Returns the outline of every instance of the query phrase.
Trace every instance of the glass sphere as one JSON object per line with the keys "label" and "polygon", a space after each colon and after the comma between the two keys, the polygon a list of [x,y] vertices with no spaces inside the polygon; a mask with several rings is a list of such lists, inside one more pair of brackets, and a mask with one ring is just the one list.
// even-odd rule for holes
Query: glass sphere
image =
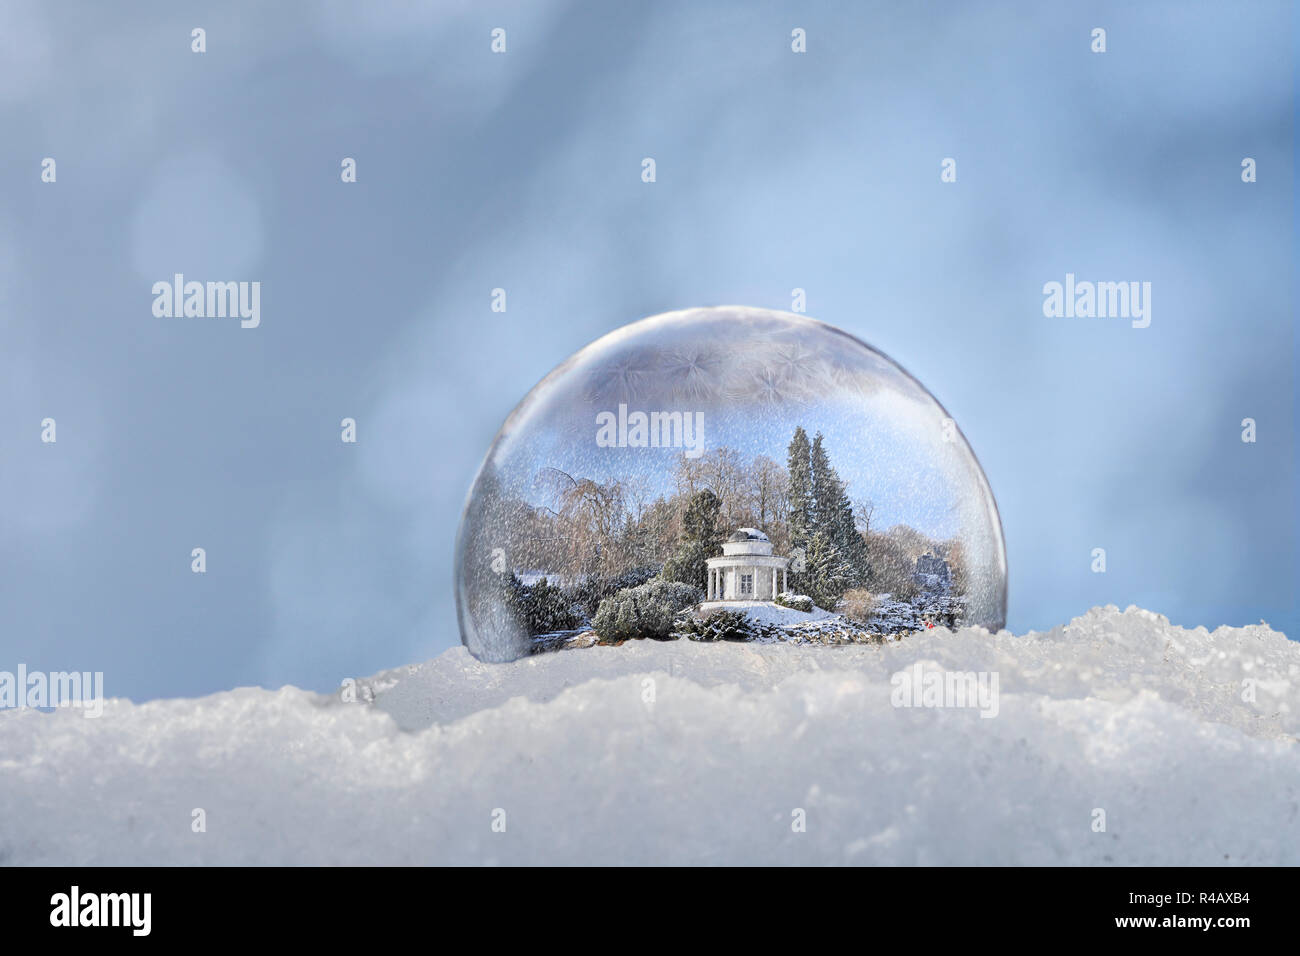
{"label": "glass sphere", "polygon": [[1006,610],[1006,559],[999,515],[986,478],[965,438],[937,400],[915,379],[882,353],[833,326],[799,315],[743,306],[667,312],[614,330],[565,360],[526,395],[496,435],[472,487],[456,542],[456,595],[462,642],[479,660],[510,661],[535,652],[644,638],[819,643],[870,643],[937,626],[1003,628]]}

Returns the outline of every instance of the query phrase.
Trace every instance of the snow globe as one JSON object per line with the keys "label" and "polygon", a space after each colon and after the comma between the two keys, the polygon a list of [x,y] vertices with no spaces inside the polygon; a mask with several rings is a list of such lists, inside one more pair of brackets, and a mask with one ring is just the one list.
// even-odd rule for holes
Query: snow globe
{"label": "snow globe", "polygon": [[979,626],[995,632],[1006,622],[1006,560],[1000,520],[989,484],[961,431],[933,396],[891,359],[840,329],[802,315],[734,306],[668,312],[618,328],[566,359],[527,394],[494,438],[469,494],[456,545],[456,596],[462,642],[481,661],[511,661],[530,654],[647,639],[818,644],[878,643],[924,629]]}

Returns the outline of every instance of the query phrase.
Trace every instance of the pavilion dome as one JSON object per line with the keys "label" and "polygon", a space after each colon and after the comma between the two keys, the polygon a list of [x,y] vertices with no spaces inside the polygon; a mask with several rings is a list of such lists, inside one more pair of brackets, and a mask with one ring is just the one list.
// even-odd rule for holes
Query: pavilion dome
{"label": "pavilion dome", "polygon": [[773,554],[773,546],[768,537],[758,529],[750,528],[739,528],[727,537],[722,546],[723,556],[758,555],[764,555],[769,556]]}

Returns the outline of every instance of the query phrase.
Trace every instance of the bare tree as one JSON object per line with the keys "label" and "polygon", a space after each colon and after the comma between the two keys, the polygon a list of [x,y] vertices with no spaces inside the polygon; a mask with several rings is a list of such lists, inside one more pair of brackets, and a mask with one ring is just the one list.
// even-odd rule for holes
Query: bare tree
{"label": "bare tree", "polygon": [[853,502],[853,508],[856,530],[865,538],[869,535],[872,517],[874,513],[874,502],[869,499],[860,498]]}
{"label": "bare tree", "polygon": [[673,474],[676,491],[676,497],[688,498],[696,492],[704,481],[703,472],[703,460],[698,458],[694,459],[688,458],[684,451],[678,454]]}
{"label": "bare tree", "polygon": [[728,527],[734,528],[742,520],[745,509],[744,495],[745,477],[739,454],[732,448],[721,447],[709,451],[702,459],[705,483],[720,500],[723,520]]}
{"label": "bare tree", "polygon": [[787,506],[788,476],[784,468],[770,457],[759,455],[754,458],[749,470],[750,494],[753,512],[760,528],[771,535],[774,526],[785,522]]}

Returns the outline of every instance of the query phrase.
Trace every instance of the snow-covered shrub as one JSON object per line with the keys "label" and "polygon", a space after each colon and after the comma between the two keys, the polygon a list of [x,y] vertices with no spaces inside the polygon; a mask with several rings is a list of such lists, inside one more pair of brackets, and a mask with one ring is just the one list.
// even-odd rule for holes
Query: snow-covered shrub
{"label": "snow-covered shrub", "polygon": [[700,602],[703,596],[698,588],[679,582],[667,582],[656,579],[639,586],[623,590],[602,601],[593,621],[593,628],[602,641],[608,643],[641,638],[667,639],[680,612]]}
{"label": "snow-covered shrub", "polygon": [[659,568],[654,566],[643,566],[627,570],[612,578],[599,575],[592,575],[585,578],[568,591],[570,601],[580,606],[587,619],[591,619],[597,613],[600,603],[620,591],[644,584],[659,574]]}
{"label": "snow-covered shrub", "polygon": [[506,603],[530,636],[575,628],[582,624],[580,609],[576,609],[560,587],[550,585],[545,577],[532,585],[525,585],[512,573],[506,584]]}
{"label": "snow-covered shrub", "polygon": [[869,626],[873,632],[884,634],[897,634],[924,629],[920,608],[912,602],[896,601],[891,599],[881,601],[877,606],[872,620]]}
{"label": "snow-covered shrub", "polygon": [[796,610],[806,612],[811,612],[814,607],[813,599],[805,595],[788,592],[781,592],[776,596],[775,601],[776,604]]}
{"label": "snow-covered shrub", "polygon": [[744,611],[729,609],[718,609],[702,615],[684,615],[679,618],[674,628],[674,634],[686,637],[691,640],[709,642],[722,640],[743,641],[752,639],[758,633],[755,625]]}

